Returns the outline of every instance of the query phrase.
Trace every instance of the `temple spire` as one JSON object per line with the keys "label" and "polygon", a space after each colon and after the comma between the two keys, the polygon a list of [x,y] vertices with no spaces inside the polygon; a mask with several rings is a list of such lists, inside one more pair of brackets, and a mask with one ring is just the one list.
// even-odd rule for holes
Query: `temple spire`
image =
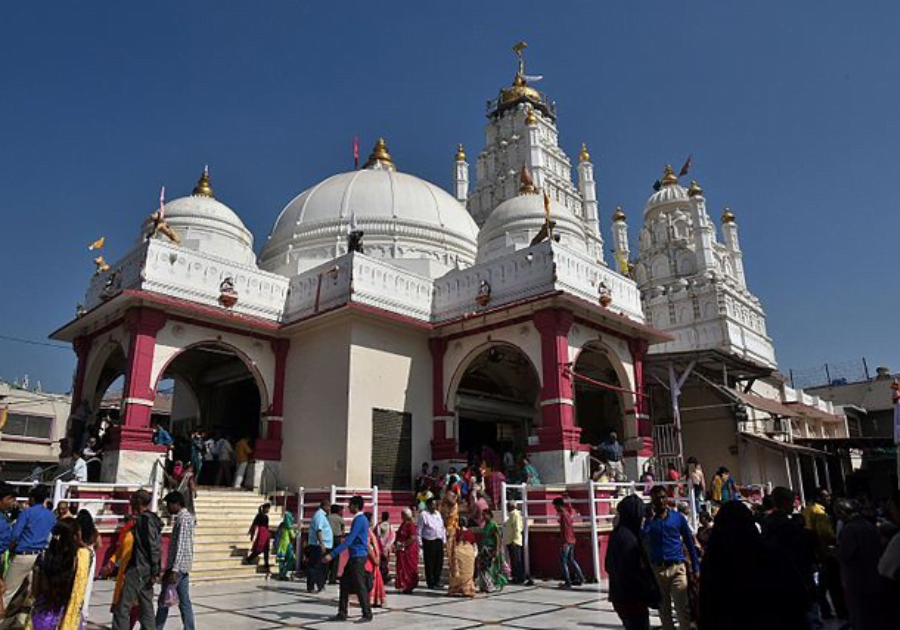
{"label": "temple spire", "polygon": [[211,186],[209,166],[205,165],[204,169],[195,187],[192,192],[192,196],[203,196],[211,198],[215,198],[213,189]]}

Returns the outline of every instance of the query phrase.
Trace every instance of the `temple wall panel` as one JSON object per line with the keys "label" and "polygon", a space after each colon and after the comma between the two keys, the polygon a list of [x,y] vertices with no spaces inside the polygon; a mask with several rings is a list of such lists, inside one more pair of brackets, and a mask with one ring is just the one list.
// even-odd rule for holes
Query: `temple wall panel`
{"label": "temple wall panel", "polygon": [[421,331],[361,319],[352,323],[349,374],[350,386],[347,419],[350,454],[348,458],[347,477],[349,485],[366,487],[371,484],[373,409],[379,409],[410,413],[412,425],[412,472],[416,472],[421,461],[431,461],[432,418],[432,361],[426,334]]}
{"label": "temple wall panel", "polygon": [[347,414],[348,409],[350,324],[346,321],[313,327],[292,337],[290,351],[287,356],[282,435],[282,472],[284,481],[291,486],[313,488],[345,484],[347,480],[348,441]]}

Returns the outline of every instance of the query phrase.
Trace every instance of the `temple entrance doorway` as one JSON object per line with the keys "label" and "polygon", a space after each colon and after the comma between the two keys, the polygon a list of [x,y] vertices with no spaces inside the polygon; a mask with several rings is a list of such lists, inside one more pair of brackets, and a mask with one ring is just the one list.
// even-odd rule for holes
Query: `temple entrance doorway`
{"label": "temple entrance doorway", "polygon": [[[228,450],[219,440],[225,439],[232,448],[243,437],[253,442],[260,434],[261,416],[265,401],[257,374],[249,368],[246,358],[229,346],[218,343],[202,343],[185,349],[173,358],[161,373],[157,391],[171,391],[171,412],[169,430],[174,441],[172,460],[186,463],[199,457],[203,460],[199,480],[202,485],[227,485],[231,483],[230,469],[234,464],[220,464],[222,449]],[[195,445],[199,439],[203,445],[199,450],[196,445],[192,449],[192,437]]]}
{"label": "temple entrance doorway", "polygon": [[611,432],[615,432],[620,443],[624,442],[625,438],[622,393],[604,386],[623,387],[613,361],[618,363],[618,359],[609,355],[609,351],[602,345],[590,344],[582,349],[573,367],[574,374],[575,420],[581,431],[580,442],[591,446],[593,459],[591,465],[592,475],[598,467],[596,446],[607,439]]}
{"label": "temple entrance doorway", "polygon": [[538,374],[532,363],[524,353],[512,345],[502,344],[492,346],[478,354],[468,365],[459,383],[456,395],[456,410],[460,453],[471,461],[492,452],[500,457],[508,451],[517,457],[523,454],[538,410],[536,406],[541,387]]}

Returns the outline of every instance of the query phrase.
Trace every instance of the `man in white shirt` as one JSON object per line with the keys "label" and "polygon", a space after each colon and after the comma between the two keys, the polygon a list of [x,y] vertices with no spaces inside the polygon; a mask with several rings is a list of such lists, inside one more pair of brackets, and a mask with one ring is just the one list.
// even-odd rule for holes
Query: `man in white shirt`
{"label": "man in white shirt", "polygon": [[87,464],[85,461],[81,452],[75,452],[74,455],[73,468],[72,470],[75,482],[87,482],[88,476]]}
{"label": "man in white shirt", "polygon": [[234,450],[229,440],[226,436],[222,436],[217,440],[214,451],[218,464],[217,476],[214,485],[220,486],[223,485],[230,485],[234,476]]}
{"label": "man in white shirt", "polygon": [[418,536],[423,553],[426,581],[427,587],[432,590],[441,588],[440,581],[443,568],[444,550],[444,545],[446,541],[446,531],[442,516],[437,511],[434,497],[427,499],[425,510],[419,514],[417,524]]}

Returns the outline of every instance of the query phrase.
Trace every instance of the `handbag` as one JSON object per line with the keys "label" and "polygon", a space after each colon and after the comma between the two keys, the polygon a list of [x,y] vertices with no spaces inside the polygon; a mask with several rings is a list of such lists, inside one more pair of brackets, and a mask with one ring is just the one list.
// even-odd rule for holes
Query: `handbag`
{"label": "handbag", "polygon": [[170,608],[179,605],[179,599],[176,587],[176,584],[170,584],[166,586],[164,602],[163,605]]}

